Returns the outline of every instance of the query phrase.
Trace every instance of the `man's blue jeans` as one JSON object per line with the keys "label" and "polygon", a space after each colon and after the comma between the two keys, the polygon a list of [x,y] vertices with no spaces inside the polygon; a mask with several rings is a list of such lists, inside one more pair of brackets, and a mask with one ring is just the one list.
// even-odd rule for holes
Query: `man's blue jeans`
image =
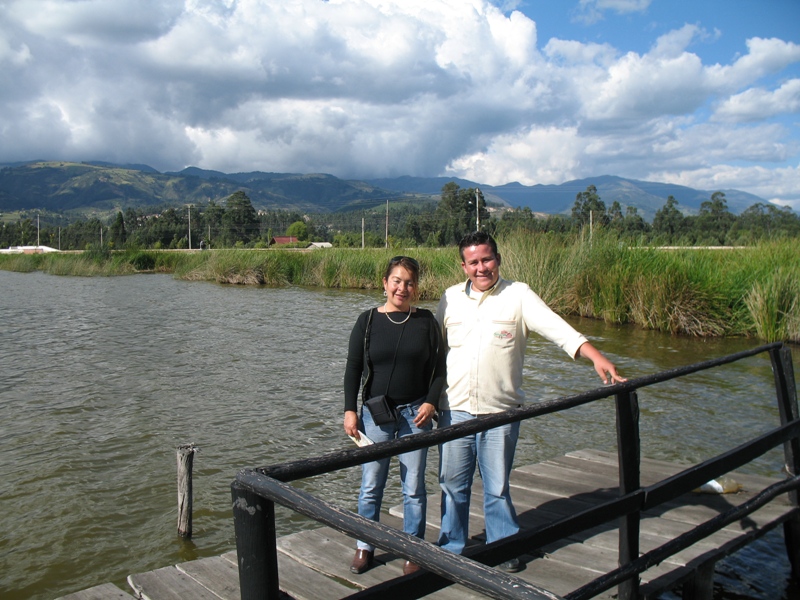
{"label": "man's blue jeans", "polygon": [[[440,547],[458,554],[462,554],[468,538],[470,497],[476,463],[479,467],[484,489],[484,513],[487,543],[515,534],[520,531],[509,491],[509,478],[521,424],[517,422],[444,443],[440,447],[440,484],[442,489]],[[443,410],[439,417],[439,428],[477,418],[468,412]]]}
{"label": "man's blue jeans", "polygon": [[[425,534],[427,501],[425,485],[425,475],[427,447],[419,450],[398,455],[404,502],[404,512],[403,529],[406,533],[422,538]],[[358,502],[358,514],[378,522],[391,458],[362,464],[362,482]],[[395,422],[379,426],[375,424],[369,411],[362,407],[361,430],[372,440],[377,443],[403,437],[432,429],[432,422],[420,429],[413,424],[420,402],[398,407],[398,417]],[[374,546],[358,540],[357,548],[374,552]]]}

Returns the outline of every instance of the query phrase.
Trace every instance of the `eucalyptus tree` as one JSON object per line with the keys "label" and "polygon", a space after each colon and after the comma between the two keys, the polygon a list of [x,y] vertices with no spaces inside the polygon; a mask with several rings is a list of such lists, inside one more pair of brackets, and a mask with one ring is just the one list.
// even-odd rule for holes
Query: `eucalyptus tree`
{"label": "eucalyptus tree", "polygon": [[596,186],[590,184],[584,192],[580,192],[576,195],[576,199],[571,211],[572,217],[580,226],[584,226],[590,223],[602,225],[607,225],[610,220],[605,204],[598,195]]}
{"label": "eucalyptus tree", "polygon": [[663,207],[656,212],[652,225],[653,235],[663,243],[670,244],[676,242],[686,229],[686,219],[677,207],[679,202],[671,195],[669,195]]}
{"label": "eucalyptus tree", "polygon": [[441,192],[441,198],[435,214],[435,218],[444,244],[457,244],[465,234],[477,230],[479,222],[485,225],[489,222],[490,216],[486,207],[485,199],[482,192],[474,188],[462,188],[456,183],[451,181],[444,185]]}
{"label": "eucalyptus tree", "polygon": [[749,207],[739,215],[728,233],[728,242],[734,244],[744,244],[756,242],[762,240],[796,237],[800,235],[800,216],[789,207],[770,204],[757,203]]}
{"label": "eucalyptus tree", "polygon": [[238,241],[248,243],[253,237],[258,237],[259,229],[259,219],[250,199],[244,191],[239,190],[226,199],[226,209],[222,219],[225,230],[226,242],[232,245]]}
{"label": "eucalyptus tree", "polygon": [[699,215],[693,219],[697,233],[697,241],[702,244],[724,245],[728,233],[737,217],[729,212],[724,192],[718,191],[712,194],[711,199],[701,204]]}
{"label": "eucalyptus tree", "polygon": [[122,248],[126,242],[127,236],[126,228],[123,213],[119,210],[114,220],[109,229],[109,241],[113,244],[115,248]]}

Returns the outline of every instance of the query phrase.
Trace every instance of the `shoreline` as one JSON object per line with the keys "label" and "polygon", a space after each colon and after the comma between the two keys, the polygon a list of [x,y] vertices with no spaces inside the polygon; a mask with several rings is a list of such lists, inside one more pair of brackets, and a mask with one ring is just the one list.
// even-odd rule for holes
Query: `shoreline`
{"label": "shoreline", "polygon": [[[611,236],[596,236],[591,243],[576,237],[515,234],[498,240],[502,259],[501,276],[526,283],[560,315],[596,318],[612,324],[634,324],[642,328],[695,337],[742,336],[763,340],[800,343],[800,248],[789,239],[755,246],[719,249],[635,247],[623,246]],[[304,286],[332,289],[380,289],[382,271],[388,259],[402,251],[398,249],[351,249],[331,248],[299,252],[295,249],[133,250],[97,252],[0,255],[0,270],[23,272],[41,271],[61,276],[117,276],[147,273],[166,273],[183,280],[235,285]],[[420,300],[437,300],[447,287],[465,280],[456,248],[403,249],[421,263]]]}

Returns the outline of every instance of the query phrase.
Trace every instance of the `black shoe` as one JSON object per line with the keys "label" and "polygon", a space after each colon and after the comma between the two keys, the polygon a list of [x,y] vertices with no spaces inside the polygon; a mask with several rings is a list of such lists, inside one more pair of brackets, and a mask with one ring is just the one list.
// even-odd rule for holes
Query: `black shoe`
{"label": "black shoe", "polygon": [[518,558],[513,558],[509,560],[496,566],[496,569],[508,573],[515,573],[520,571],[522,567]]}
{"label": "black shoe", "polygon": [[355,574],[360,574],[372,567],[374,552],[361,549],[357,549],[352,563],[350,567],[350,571]]}

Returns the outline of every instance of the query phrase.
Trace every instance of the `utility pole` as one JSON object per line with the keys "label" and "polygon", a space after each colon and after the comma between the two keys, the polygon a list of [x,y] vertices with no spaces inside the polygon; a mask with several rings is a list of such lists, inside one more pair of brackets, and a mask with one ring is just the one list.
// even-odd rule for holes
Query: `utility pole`
{"label": "utility pole", "polygon": [[188,208],[188,245],[190,251],[192,249],[191,228],[191,204]]}
{"label": "utility pole", "polygon": [[476,231],[480,231],[480,216],[479,205],[480,191],[477,187],[476,190],[476,201],[475,199],[476,207]]}
{"label": "utility pole", "polygon": [[386,212],[385,235],[385,248],[388,248],[388,241],[389,219],[389,201],[387,197],[386,204]]}

